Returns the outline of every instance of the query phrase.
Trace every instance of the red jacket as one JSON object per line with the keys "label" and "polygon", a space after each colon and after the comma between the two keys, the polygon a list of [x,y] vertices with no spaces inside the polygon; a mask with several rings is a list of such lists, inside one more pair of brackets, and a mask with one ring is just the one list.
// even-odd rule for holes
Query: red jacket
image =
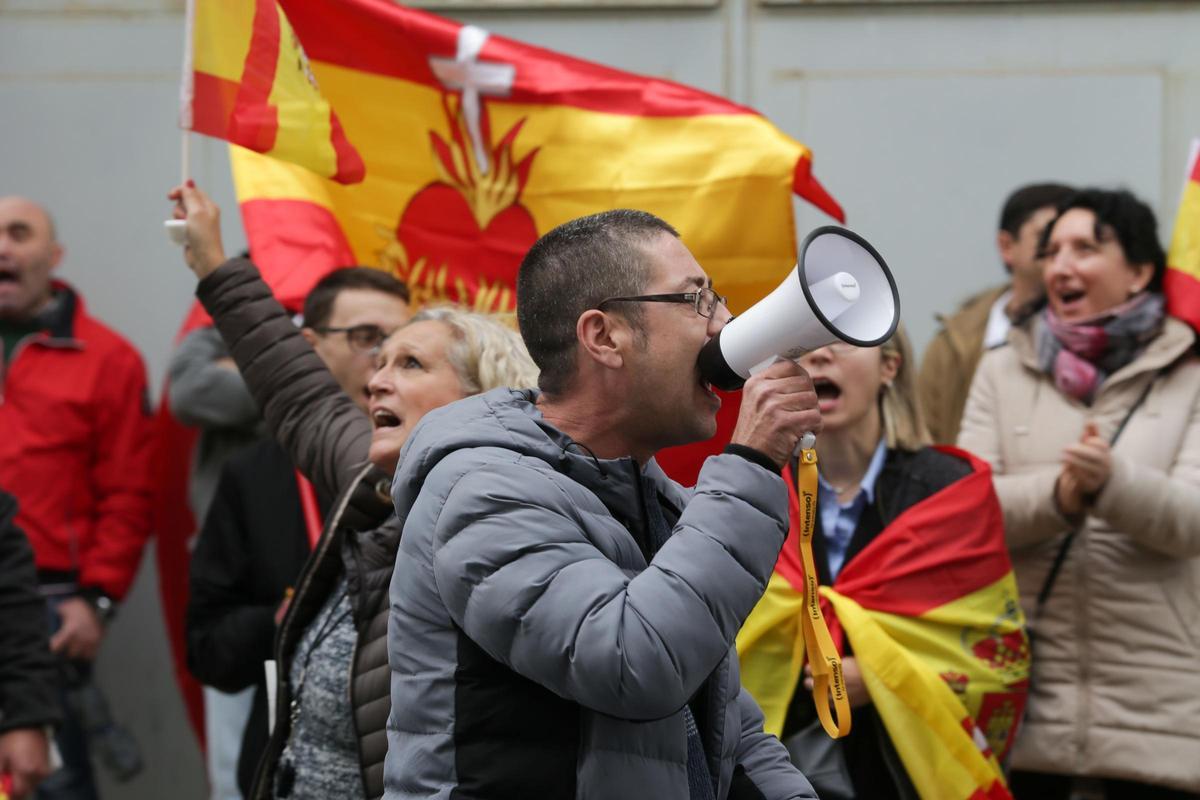
{"label": "red jacket", "polygon": [[54,283],[61,304],[48,328],[23,340],[0,373],[0,487],[19,498],[18,522],[31,541],[38,570],[75,573],[80,587],[97,588],[115,598],[122,598],[133,581],[150,528],[151,494],[150,460],[152,432],[145,371],[140,355],[124,339],[85,313],[81,299],[68,285]]}

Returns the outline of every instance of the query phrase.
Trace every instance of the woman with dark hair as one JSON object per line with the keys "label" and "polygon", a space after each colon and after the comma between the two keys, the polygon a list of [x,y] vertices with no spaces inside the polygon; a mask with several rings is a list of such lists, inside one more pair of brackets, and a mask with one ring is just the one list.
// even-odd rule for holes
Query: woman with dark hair
{"label": "woman with dark hair", "polygon": [[1200,788],[1200,411],[1200,369],[1191,328],[1163,313],[1165,260],[1151,209],[1127,192],[1090,189],[1066,200],[1042,236],[1047,307],[1011,331],[1008,345],[986,354],[973,383],[958,444],[991,462],[1025,610],[1036,638],[1029,710],[1014,748],[1012,786],[1016,798],[1067,799],[1085,783],[1108,798],[1188,798]]}

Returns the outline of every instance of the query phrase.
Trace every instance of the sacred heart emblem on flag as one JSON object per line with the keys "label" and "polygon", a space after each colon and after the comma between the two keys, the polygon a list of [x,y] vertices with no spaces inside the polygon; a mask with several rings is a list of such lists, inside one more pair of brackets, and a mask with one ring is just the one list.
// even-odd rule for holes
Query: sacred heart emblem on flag
{"label": "sacred heart emblem on flag", "polygon": [[519,203],[538,149],[534,148],[519,159],[513,154],[524,120],[517,122],[493,146],[486,107],[478,107],[478,124],[472,126],[466,102],[448,94],[442,99],[451,133],[449,142],[430,130],[431,151],[440,179],[417,191],[404,208],[394,231],[382,231],[393,239],[381,253],[386,265],[408,284],[418,303],[457,298],[461,303],[469,299],[476,310],[508,312],[515,310],[515,295],[511,287],[524,254],[538,239],[538,230],[531,213]]}
{"label": "sacred heart emblem on flag", "polygon": [[526,118],[521,118],[494,144],[484,96],[506,97],[513,86],[517,68],[511,64],[477,59],[490,34],[470,24],[458,30],[455,58],[429,56],[429,69],[443,88],[442,105],[448,126],[449,141],[430,129],[431,154],[439,179],[418,190],[407,203],[396,226],[393,239],[382,252],[382,259],[413,290],[417,303],[452,300],[471,303],[477,310],[508,312],[515,310],[514,282],[522,258],[539,236],[532,214],[520,202],[538,147],[533,147],[519,159],[513,153]]}

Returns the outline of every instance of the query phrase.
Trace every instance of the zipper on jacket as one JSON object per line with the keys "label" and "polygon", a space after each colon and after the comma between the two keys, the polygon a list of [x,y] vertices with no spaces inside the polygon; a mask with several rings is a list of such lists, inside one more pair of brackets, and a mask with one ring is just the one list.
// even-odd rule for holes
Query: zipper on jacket
{"label": "zipper on jacket", "polygon": [[327,522],[320,541],[319,548],[310,555],[287,610],[276,634],[273,650],[275,655],[277,681],[274,726],[255,774],[251,792],[254,798],[274,798],[275,761],[282,752],[291,734],[290,715],[290,678],[285,667],[284,658],[280,658],[282,647],[290,635],[300,603],[298,601],[310,586],[317,569],[327,556],[335,537],[329,534],[335,530],[356,487],[364,474],[369,470],[369,465],[349,485]]}
{"label": "zipper on jacket", "polygon": [[1089,667],[1090,657],[1090,597],[1087,570],[1089,536],[1086,519],[1075,546],[1076,566],[1074,570],[1077,582],[1075,612],[1078,621],[1077,632],[1079,644],[1078,654],[1079,674],[1078,699],[1079,705],[1074,733],[1075,745],[1075,774],[1085,774],[1085,754],[1088,744],[1088,730],[1091,713],[1091,676]]}
{"label": "zipper on jacket", "polygon": [[643,484],[644,478],[636,461],[630,460],[629,465],[633,475],[633,482],[636,494],[637,519],[631,521],[638,525],[640,530],[629,529],[630,533],[648,565],[657,551],[652,550],[653,544],[650,540],[649,520],[645,518],[646,512],[646,505],[645,488]]}
{"label": "zipper on jacket", "polygon": [[[343,545],[350,548],[358,574],[358,591],[356,596],[352,596],[353,611],[352,618],[355,623],[355,639],[350,658],[346,696],[351,713],[352,730],[354,735],[359,760],[360,778],[363,783],[363,792],[367,795],[367,779],[363,738],[358,724],[357,709],[354,700],[354,683],[358,665],[357,661],[365,630],[359,627],[361,619],[367,628],[373,620],[365,619],[364,606],[366,593],[364,583],[365,570],[361,551],[356,534],[347,533]],[[347,575],[347,590],[350,590],[349,582],[352,576]]]}
{"label": "zipper on jacket", "polygon": [[362,633],[356,630],[356,636],[350,659],[348,675],[346,698],[350,708],[352,727],[358,754],[360,777],[363,788],[364,796],[368,794],[366,769],[362,736],[359,728],[357,714],[358,710],[355,706],[353,698],[354,694],[354,681],[361,641]]}

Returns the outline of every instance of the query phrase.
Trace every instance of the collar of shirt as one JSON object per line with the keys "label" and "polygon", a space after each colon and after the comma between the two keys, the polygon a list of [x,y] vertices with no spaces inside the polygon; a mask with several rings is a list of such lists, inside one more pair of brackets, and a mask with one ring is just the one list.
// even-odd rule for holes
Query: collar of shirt
{"label": "collar of shirt", "polygon": [[876,484],[886,459],[886,441],[881,438],[873,454],[854,497],[844,504],[840,503],[837,490],[818,474],[818,511],[821,516],[822,528],[830,574],[828,579],[831,583],[837,576],[844,564],[849,544],[865,506],[874,501]]}
{"label": "collar of shirt", "polygon": [[1011,289],[1002,294],[993,304],[990,310],[983,338],[983,350],[990,350],[1005,343],[1011,327],[1011,322],[1006,312],[1007,305],[1013,296]]}

